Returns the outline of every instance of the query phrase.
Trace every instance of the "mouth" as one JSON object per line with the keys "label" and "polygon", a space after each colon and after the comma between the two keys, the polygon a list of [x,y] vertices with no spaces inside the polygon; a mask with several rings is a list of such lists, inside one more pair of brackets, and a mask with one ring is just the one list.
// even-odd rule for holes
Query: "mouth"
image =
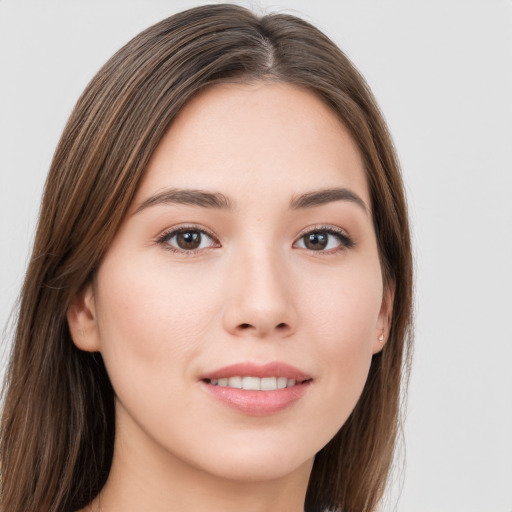
{"label": "mouth", "polygon": [[215,386],[254,391],[270,391],[288,388],[308,382],[310,379],[296,381],[298,380],[282,376],[264,377],[262,378],[255,376],[234,376],[229,378],[207,379],[204,381]]}
{"label": "mouth", "polygon": [[254,416],[264,416],[274,414],[289,407],[305,395],[312,382],[313,378],[293,366],[283,363],[276,362],[262,365],[250,363],[242,363],[224,367],[202,376],[200,380],[208,394],[225,405],[247,415]]}
{"label": "mouth", "polygon": [[273,362],[264,364],[260,364],[249,362],[244,362],[223,367],[203,375],[199,378],[203,381],[215,386],[249,390],[261,390],[265,391],[289,388],[312,380],[312,377],[295,367],[286,363],[278,362]]}

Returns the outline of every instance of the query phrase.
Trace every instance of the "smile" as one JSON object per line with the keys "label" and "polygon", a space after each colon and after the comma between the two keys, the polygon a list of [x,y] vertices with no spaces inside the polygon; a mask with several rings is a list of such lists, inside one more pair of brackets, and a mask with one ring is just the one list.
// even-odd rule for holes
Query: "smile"
{"label": "smile", "polygon": [[227,378],[211,379],[208,381],[212,385],[237,389],[264,391],[269,391],[288,388],[296,385],[297,381],[286,377],[263,377],[263,378],[252,376],[235,376]]}
{"label": "smile", "polygon": [[305,373],[293,366],[280,362],[275,362],[264,364],[257,364],[250,362],[244,362],[221,368],[200,376],[200,380],[203,390],[216,401],[239,413],[251,416],[266,416],[276,414],[290,407],[308,393],[313,381],[312,376]]}

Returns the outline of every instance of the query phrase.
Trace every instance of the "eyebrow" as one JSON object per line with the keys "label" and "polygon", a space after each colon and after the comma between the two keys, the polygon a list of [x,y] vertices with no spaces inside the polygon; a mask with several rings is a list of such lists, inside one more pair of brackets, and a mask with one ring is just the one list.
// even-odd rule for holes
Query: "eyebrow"
{"label": "eyebrow", "polygon": [[290,204],[290,208],[294,210],[314,207],[337,201],[348,201],[354,203],[363,209],[364,213],[368,215],[369,210],[364,201],[354,192],[346,188],[329,188],[321,190],[305,193],[294,197]]}
{"label": "eyebrow", "polygon": [[[234,203],[222,193],[191,189],[174,189],[167,189],[148,198],[139,205],[134,214],[152,206],[163,204],[182,204],[216,209],[231,210],[234,208]],[[293,197],[290,203],[290,209],[294,210],[310,208],[319,206],[336,201],[348,201],[357,205],[368,215],[368,209],[364,201],[355,193],[349,189],[345,188],[329,188],[297,195]]]}
{"label": "eyebrow", "polygon": [[141,203],[135,212],[135,214],[151,206],[162,204],[181,204],[197,206],[205,208],[224,209],[233,209],[233,204],[229,198],[222,194],[217,192],[208,192],[200,190],[190,189],[167,189],[159,193],[148,198]]}

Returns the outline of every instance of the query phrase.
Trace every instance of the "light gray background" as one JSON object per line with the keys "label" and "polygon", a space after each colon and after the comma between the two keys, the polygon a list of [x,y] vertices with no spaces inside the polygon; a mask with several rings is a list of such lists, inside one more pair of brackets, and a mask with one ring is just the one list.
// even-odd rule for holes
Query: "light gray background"
{"label": "light gray background", "polygon": [[[397,471],[383,510],[406,512],[512,512],[512,2],[495,0],[389,1],[263,0],[239,3],[263,11],[290,10],[322,28],[344,49],[369,80],[391,128],[402,162],[411,210],[417,267],[416,290],[416,348],[405,433],[405,472]],[[40,1],[0,0],[0,325],[5,325],[21,282],[31,245],[43,182],[60,133],[76,99],[92,75],[111,54],[142,29],[179,10],[199,4],[195,1]]]}

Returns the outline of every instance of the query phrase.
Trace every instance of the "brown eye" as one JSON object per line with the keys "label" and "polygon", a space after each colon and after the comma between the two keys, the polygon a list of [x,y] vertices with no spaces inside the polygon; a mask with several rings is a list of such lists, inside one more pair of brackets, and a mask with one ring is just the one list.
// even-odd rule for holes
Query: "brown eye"
{"label": "brown eye", "polygon": [[212,237],[202,230],[189,228],[182,228],[170,232],[161,237],[159,243],[163,244],[175,252],[191,252],[215,246],[216,242]]}
{"label": "brown eye", "polygon": [[196,249],[200,246],[201,242],[201,233],[197,231],[187,231],[176,234],[176,243],[179,248],[186,250],[191,250]]}
{"label": "brown eye", "polygon": [[333,228],[327,229],[319,229],[311,231],[303,235],[295,242],[294,246],[300,248],[318,252],[322,251],[328,253],[350,248],[354,246],[352,239],[348,235],[343,232]]}
{"label": "brown eye", "polygon": [[314,250],[324,250],[328,243],[328,233],[324,232],[314,232],[308,234],[303,237],[304,240],[304,244],[307,249]]}

